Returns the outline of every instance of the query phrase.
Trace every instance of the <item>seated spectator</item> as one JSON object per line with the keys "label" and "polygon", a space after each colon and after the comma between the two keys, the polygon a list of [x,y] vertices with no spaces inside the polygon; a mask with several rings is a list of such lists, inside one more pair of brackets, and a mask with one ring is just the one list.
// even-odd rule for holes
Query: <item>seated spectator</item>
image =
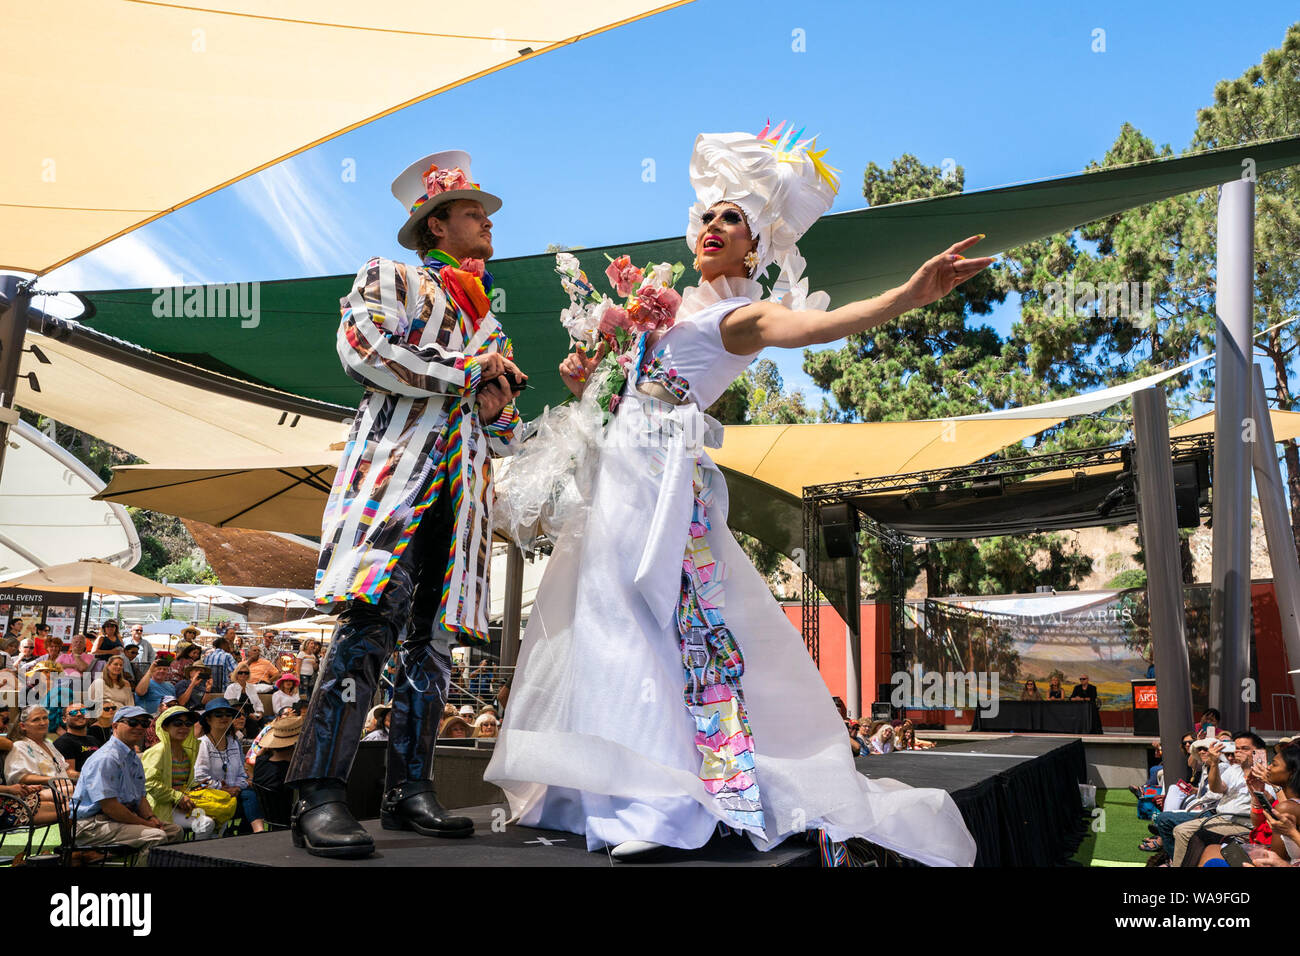
{"label": "seated spectator", "polygon": [[194,785],[199,743],[193,732],[199,717],[199,712],[180,706],[172,706],[161,712],[156,723],[159,734],[159,740],[142,754],[147,793],[157,818],[167,823],[173,823],[185,830],[193,828],[193,821],[189,816],[195,805],[188,795]]}
{"label": "seated spectator", "polygon": [[184,679],[173,684],[173,691],[179,705],[196,708],[202,705],[208,694],[212,693],[213,681],[206,666],[191,660],[185,668]]}
{"label": "seated spectator", "polygon": [[383,741],[388,740],[389,730],[391,723],[391,704],[380,704],[372,708],[367,717],[365,726],[371,729],[361,738],[366,741],[378,740]]}
{"label": "seated spectator", "polygon": [[92,645],[91,652],[97,661],[93,669],[99,673],[106,667],[108,661],[113,657],[122,655],[124,645],[121,639],[118,623],[111,619],[103,622],[100,628],[101,633]]}
{"label": "seated spectator", "polygon": [[3,762],[13,747],[13,741],[10,736],[10,725],[15,716],[13,709],[7,706],[0,706],[0,780],[3,780]]}
{"label": "seated spectator", "polygon": [[200,717],[202,729],[195,772],[195,783],[200,786],[210,786],[222,789],[236,797],[242,818],[249,824],[254,833],[262,832],[265,828],[256,794],[250,786],[244,764],[244,754],[233,727],[236,710],[226,698],[217,698],[207,703]]}
{"label": "seated spectator", "polygon": [[156,660],[148,665],[135,686],[136,704],[141,707],[151,716],[155,716],[161,711],[163,700],[170,696],[175,696],[173,686],[158,680],[156,676],[159,666]]}
{"label": "seated spectator", "polygon": [[916,738],[914,725],[910,719],[905,719],[896,734],[896,749],[915,750],[919,749],[924,750],[932,749],[936,746],[932,741]]}
{"label": "seated spectator", "polygon": [[134,686],[144,674],[145,665],[139,661],[140,649],[138,645],[129,644],[124,646],[122,656],[126,662],[125,675],[128,680]]}
{"label": "seated spectator", "polygon": [[320,642],[314,638],[307,638],[297,656],[298,664],[297,668],[300,679],[302,696],[310,697],[314,685],[316,673],[320,665]]}
{"label": "seated spectator", "polygon": [[100,744],[88,734],[89,719],[84,705],[78,704],[65,709],[65,732],[54,741],[54,747],[65,759],[71,770],[80,770],[89,756],[99,748]]}
{"label": "seated spectator", "polygon": [[225,688],[223,696],[238,708],[259,717],[265,712],[259,693],[250,683],[250,669],[248,663],[242,663],[237,665],[232,673],[232,682]]}
{"label": "seated spectator", "polygon": [[170,682],[174,684],[188,680],[190,668],[194,665],[200,664],[203,653],[203,649],[198,643],[182,642],[177,647],[171,663],[165,671],[159,671],[158,679]]}
{"label": "seated spectator", "polygon": [[1054,673],[1050,676],[1047,697],[1048,700],[1064,700],[1062,684],[1062,676],[1058,673]]}
{"label": "seated spectator", "polygon": [[[1254,750],[1266,748],[1264,742],[1251,731],[1241,731],[1228,743],[1217,741],[1208,748],[1210,758],[1207,764],[1209,789],[1221,795],[1209,819],[1195,819],[1176,826],[1173,830],[1175,848],[1171,861],[1173,866],[1183,866],[1189,839],[1200,830],[1206,829],[1220,838],[1249,833],[1251,829],[1252,800],[1244,769],[1252,764]],[[1189,865],[1196,865],[1197,858],[1193,857]]]}
{"label": "seated spectator", "polygon": [[63,755],[48,742],[48,711],[37,704],[20,712],[17,732],[11,735],[12,747],[4,758],[4,783],[8,785],[37,786],[42,812],[54,809],[53,795],[49,791],[54,787],[59,787],[66,793],[70,793],[74,782],[78,777],[78,771],[69,767]]}
{"label": "seated spectator", "polygon": [[252,778],[260,792],[266,795],[266,818],[274,823],[288,826],[293,789],[286,784],[287,773],[303,724],[303,716],[291,712],[277,718],[267,726],[268,732],[262,736],[261,750],[254,763]]}
{"label": "seated spectator", "polygon": [[65,672],[90,673],[93,668],[95,660],[93,655],[89,651],[87,645],[87,637],[83,632],[73,636],[70,647],[57,658],[57,662],[63,666]]}
{"label": "seated spectator", "polygon": [[[232,652],[232,644],[228,636],[222,636],[213,640],[212,647],[202,656],[201,663],[209,668],[213,687],[224,689],[230,682],[232,673],[236,668],[237,662]],[[234,629],[228,629],[227,635],[231,634]]]}
{"label": "seated spectator", "polygon": [[882,722],[881,726],[871,735],[868,742],[872,754],[885,754],[894,751],[894,727],[888,722]]}
{"label": "seated spectator", "polygon": [[499,729],[499,723],[494,713],[489,712],[481,715],[476,719],[474,726],[474,738],[494,738],[498,735]]}
{"label": "seated spectator", "polygon": [[[1300,862],[1300,837],[1297,833],[1297,825],[1300,821],[1300,747],[1283,746],[1261,773],[1251,765],[1246,770],[1247,783],[1253,793],[1259,795],[1252,807],[1252,828],[1245,848],[1257,865],[1261,865],[1261,856],[1273,855],[1288,865]],[[1201,852],[1198,863],[1204,866],[1210,859],[1223,859],[1223,848],[1228,844],[1207,828],[1193,837],[1189,844],[1188,856],[1192,855],[1199,842],[1209,843]],[[1277,794],[1276,801],[1267,792],[1271,789]],[[1272,805],[1267,813],[1261,804]]]}
{"label": "seated spectator", "polygon": [[7,784],[31,784],[49,787],[61,781],[77,780],[78,771],[70,768],[64,756],[48,742],[48,711],[44,707],[37,705],[25,709],[20,715],[17,735],[12,737],[13,746],[5,758],[4,769],[4,779]]}
{"label": "seated spectator", "polygon": [[476,715],[475,709],[472,705],[466,704],[460,707],[458,714],[462,718],[468,723],[472,723]]}
{"label": "seated spectator", "polygon": [[275,683],[276,690],[272,695],[273,711],[278,714],[284,707],[290,707],[300,700],[298,676],[291,672],[282,673]]}
{"label": "seated spectator", "polygon": [[156,658],[156,650],[151,642],[145,637],[143,625],[134,625],[131,630],[131,634],[124,640],[124,649],[133,646],[138,648],[137,663],[143,668],[154,662]]}
{"label": "seated spectator", "polygon": [[274,689],[274,683],[281,673],[273,662],[263,657],[261,648],[254,644],[249,646],[244,666],[248,668],[251,680],[257,693],[271,693]]}
{"label": "seated spectator", "polygon": [[40,662],[41,655],[37,653],[34,638],[24,638],[19,644],[19,657],[11,663],[20,679],[26,683],[28,670]]}
{"label": "seated spectator", "polygon": [[1020,700],[1025,701],[1038,701],[1043,699],[1036,682],[1032,680],[1026,680],[1022,692]]}
{"label": "seated spectator", "polygon": [[1183,823],[1211,816],[1220,797],[1220,793],[1210,788],[1208,766],[1211,758],[1209,741],[1197,740],[1192,745],[1192,753],[1203,768],[1195,793],[1183,802],[1179,810],[1164,809],[1155,814],[1150,825],[1155,835],[1142,843],[1139,848],[1146,852],[1161,852],[1164,860],[1172,859],[1175,849],[1174,828]]}
{"label": "seated spectator", "polygon": [[119,653],[108,658],[100,675],[93,681],[88,692],[90,701],[106,703],[111,702],[119,708],[136,705],[132,687],[135,682],[129,682],[126,677],[126,659]]}
{"label": "seated spectator", "polygon": [[1194,725],[1194,734],[1197,739],[1203,737],[1205,731],[1208,726],[1213,726],[1217,730],[1222,727],[1222,722],[1220,713],[1217,709],[1210,707],[1205,710],[1201,716],[1201,720]]}
{"label": "seated spectator", "polygon": [[473,727],[458,715],[447,719],[442,722],[439,731],[439,738],[458,739],[470,738],[473,733]]}
{"label": "seated spectator", "polygon": [[175,824],[159,819],[148,799],[144,767],[135,747],[143,742],[145,729],[153,719],[140,708],[131,706],[118,709],[114,719],[112,738],[88,759],[73,794],[78,845],[89,846],[118,843],[143,849],[146,856],[149,849],[159,844],[179,840],[183,831]]}
{"label": "seated spectator", "polygon": [[95,743],[97,747],[102,746],[112,735],[112,723],[118,706],[110,701],[105,701],[96,708],[93,702],[87,705],[87,714],[96,713],[96,719],[87,726],[87,733]]}

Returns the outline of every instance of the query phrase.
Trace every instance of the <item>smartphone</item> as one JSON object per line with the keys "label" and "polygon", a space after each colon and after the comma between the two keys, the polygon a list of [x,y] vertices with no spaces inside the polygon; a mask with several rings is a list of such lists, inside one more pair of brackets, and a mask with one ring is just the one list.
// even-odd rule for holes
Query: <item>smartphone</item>
{"label": "smartphone", "polygon": [[1222,852],[1223,858],[1228,862],[1231,867],[1241,867],[1252,865],[1250,858],[1244,848],[1233,842],[1222,847]]}
{"label": "smartphone", "polygon": [[1202,739],[1215,740],[1217,733],[1217,728],[1211,724],[1207,724],[1202,729]]}
{"label": "smartphone", "polygon": [[1263,750],[1257,749],[1253,752],[1252,758],[1254,766],[1261,774],[1267,766],[1266,754]]}

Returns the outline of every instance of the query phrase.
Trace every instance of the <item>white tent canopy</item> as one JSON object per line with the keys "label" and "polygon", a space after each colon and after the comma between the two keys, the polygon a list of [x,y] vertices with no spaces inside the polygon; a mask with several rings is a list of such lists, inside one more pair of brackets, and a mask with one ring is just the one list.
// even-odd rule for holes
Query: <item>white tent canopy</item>
{"label": "white tent canopy", "polygon": [[0,478],[0,578],[15,577],[35,568],[63,564],[87,558],[98,558],[130,570],[140,559],[140,543],[132,521],[122,506],[92,499],[106,484],[89,468],[29,424],[19,421],[12,426],[4,471]]}

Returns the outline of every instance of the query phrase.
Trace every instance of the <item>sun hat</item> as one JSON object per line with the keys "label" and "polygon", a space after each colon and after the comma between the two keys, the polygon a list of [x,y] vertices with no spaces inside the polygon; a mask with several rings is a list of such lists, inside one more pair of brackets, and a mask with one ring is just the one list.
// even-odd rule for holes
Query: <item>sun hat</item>
{"label": "sun hat", "polygon": [[133,718],[150,716],[144,708],[133,705],[120,708],[116,711],[113,720],[114,724]]}
{"label": "sun hat", "polygon": [[278,717],[271,723],[269,731],[262,737],[261,746],[263,750],[274,749],[280,749],[296,745],[300,736],[304,720],[301,715],[294,714]]}
{"label": "sun hat", "polygon": [[223,697],[215,697],[205,705],[202,712],[202,716],[207,717],[219,711],[228,711],[233,714],[236,712],[237,708],[232,702]]}
{"label": "sun hat", "polygon": [[285,682],[300,683],[299,678],[297,675],[291,672],[283,673],[276,681],[274,685],[278,687]]}
{"label": "sun hat", "polygon": [[408,218],[397,234],[399,243],[409,249],[417,249],[418,225],[440,206],[459,199],[470,199],[482,203],[485,213],[490,216],[502,207],[502,201],[499,197],[481,190],[472,179],[469,154],[462,150],[448,150],[427,155],[408,166],[392,183],[391,192],[408,212]]}

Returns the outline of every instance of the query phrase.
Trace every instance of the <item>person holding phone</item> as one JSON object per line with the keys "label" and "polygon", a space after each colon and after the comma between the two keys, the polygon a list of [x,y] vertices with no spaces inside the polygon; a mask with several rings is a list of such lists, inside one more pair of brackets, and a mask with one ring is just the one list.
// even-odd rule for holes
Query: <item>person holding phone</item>
{"label": "person holding phone", "polygon": [[[1251,862],[1240,865],[1289,865],[1300,861],[1300,834],[1296,831],[1300,823],[1300,746],[1290,745],[1281,748],[1261,771],[1253,754],[1246,776],[1252,799],[1252,821],[1255,825],[1243,849]],[[1227,841],[1206,847],[1199,856],[1199,864],[1203,866],[1212,859],[1229,859]],[[1270,788],[1276,791],[1276,801],[1268,795]]]}
{"label": "person holding phone", "polygon": [[1253,753],[1266,748],[1264,741],[1251,731],[1241,731],[1228,743],[1216,741],[1208,746],[1207,774],[1209,789],[1221,795],[1209,820],[1191,820],[1173,828],[1174,852],[1172,856],[1172,866],[1196,866],[1197,856],[1188,853],[1189,842],[1200,831],[1207,831],[1202,840],[1212,833],[1220,840],[1236,835],[1248,835],[1252,829],[1251,792],[1245,776],[1245,768],[1253,764]]}

